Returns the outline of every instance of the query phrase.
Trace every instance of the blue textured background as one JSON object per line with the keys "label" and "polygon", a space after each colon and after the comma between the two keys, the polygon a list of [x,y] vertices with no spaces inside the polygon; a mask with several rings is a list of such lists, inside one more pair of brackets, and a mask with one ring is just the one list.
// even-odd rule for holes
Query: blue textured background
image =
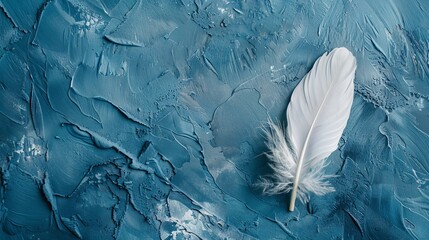
{"label": "blue textured background", "polygon": [[[429,88],[429,0],[303,1],[265,0],[210,1],[90,0],[0,0],[0,136],[1,178],[0,199],[1,239],[294,239],[429,239],[429,138],[428,110]],[[283,122],[291,91],[321,54],[341,45],[350,49],[357,58],[355,97],[350,118],[337,151],[330,156],[328,171],[340,175],[331,181],[337,191],[322,197],[313,196],[308,204],[298,203],[295,212],[287,212],[288,195],[264,196],[253,185],[259,176],[270,173],[263,153],[266,149],[260,127],[271,117]]]}

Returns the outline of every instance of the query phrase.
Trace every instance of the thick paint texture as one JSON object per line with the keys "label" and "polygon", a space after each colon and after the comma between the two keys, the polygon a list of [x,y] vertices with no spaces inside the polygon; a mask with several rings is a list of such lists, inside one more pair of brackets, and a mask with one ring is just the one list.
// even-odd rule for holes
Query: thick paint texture
{"label": "thick paint texture", "polygon": [[[0,0],[0,166],[1,170],[0,205],[0,239],[367,239],[426,239],[429,234],[429,65],[429,2],[424,0],[358,1],[297,1],[269,0],[230,1],[148,0],[40,0],[24,1]],[[261,129],[269,117],[285,123],[285,111],[292,91],[320,55],[339,46],[347,47],[357,58],[354,100],[349,120],[338,149],[329,158],[328,172],[339,176],[330,181],[337,191],[322,197],[313,197],[307,205],[298,203],[294,212],[287,212],[289,195],[265,196],[253,185],[261,175],[270,174],[265,154],[266,149]]]}

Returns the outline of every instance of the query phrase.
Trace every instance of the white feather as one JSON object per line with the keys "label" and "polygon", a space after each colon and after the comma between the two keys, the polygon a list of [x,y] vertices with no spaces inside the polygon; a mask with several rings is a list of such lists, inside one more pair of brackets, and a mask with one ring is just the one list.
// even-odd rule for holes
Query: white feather
{"label": "white feather", "polygon": [[267,155],[270,160],[270,165],[274,172],[272,176],[262,178],[263,191],[268,194],[277,194],[292,191],[289,210],[293,212],[296,196],[302,201],[307,202],[311,193],[322,195],[336,190],[326,181],[333,175],[325,175],[324,170],[327,164],[326,158],[337,149],[338,143],[349,117],[354,93],[354,79],[356,67],[356,60],[350,51],[345,48],[336,48],[328,54],[326,53],[317,60],[311,70],[296,87],[293,93],[287,109],[287,119],[288,125],[285,135],[282,128],[269,121],[270,130],[265,130],[267,137],[267,145],[270,151]]}

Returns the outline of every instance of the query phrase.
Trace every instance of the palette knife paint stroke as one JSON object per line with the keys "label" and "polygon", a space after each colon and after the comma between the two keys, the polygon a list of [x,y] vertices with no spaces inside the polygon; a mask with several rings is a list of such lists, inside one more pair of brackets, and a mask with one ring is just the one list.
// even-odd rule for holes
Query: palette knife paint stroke
{"label": "palette knife paint stroke", "polygon": [[336,150],[340,139],[349,117],[354,95],[354,79],[356,68],[356,60],[352,53],[345,48],[336,48],[328,54],[324,53],[315,63],[312,69],[297,86],[292,95],[287,110],[287,120],[288,124],[285,135],[282,128],[269,121],[270,129],[266,133],[268,137],[267,144],[270,151],[267,155],[270,160],[269,164],[274,172],[272,176],[263,177],[261,183],[264,192],[268,194],[278,194],[292,191],[289,208],[290,211],[294,211],[296,196],[303,202],[308,202],[310,192],[320,196],[335,190],[327,180],[334,175],[324,174],[324,169],[327,165],[327,159],[332,152]]}

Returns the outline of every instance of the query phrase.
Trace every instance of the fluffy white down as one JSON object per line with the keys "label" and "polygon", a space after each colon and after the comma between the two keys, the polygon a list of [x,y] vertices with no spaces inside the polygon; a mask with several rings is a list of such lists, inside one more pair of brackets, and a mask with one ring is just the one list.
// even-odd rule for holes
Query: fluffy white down
{"label": "fluffy white down", "polygon": [[[260,186],[265,194],[272,195],[286,193],[290,192],[293,187],[293,183],[297,165],[296,163],[297,159],[296,155],[288,142],[287,136],[283,128],[276,124],[270,119],[268,123],[269,127],[263,129],[267,139],[266,143],[269,150],[266,154],[270,161],[269,166],[273,169],[273,174],[261,177],[260,182],[256,185]],[[316,161],[311,168],[306,171],[303,171],[297,194],[298,198],[303,202],[309,202],[311,192],[317,195],[323,195],[327,193],[335,191],[335,189],[326,180],[330,178],[335,177],[335,175],[325,175],[323,169],[326,165],[326,161]]]}

